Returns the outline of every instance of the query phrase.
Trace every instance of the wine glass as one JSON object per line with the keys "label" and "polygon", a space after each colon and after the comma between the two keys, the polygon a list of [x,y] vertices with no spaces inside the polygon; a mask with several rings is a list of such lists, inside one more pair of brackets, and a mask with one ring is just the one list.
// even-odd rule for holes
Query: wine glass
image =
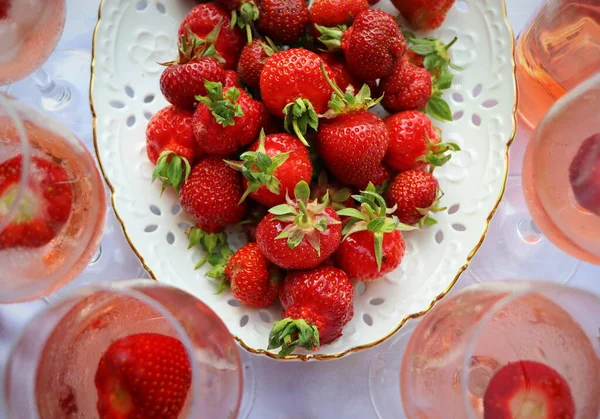
{"label": "wine glass", "polygon": [[[597,419],[600,415],[600,342],[599,338],[600,296],[578,289],[546,281],[518,281],[514,280],[478,284],[468,287],[438,303],[418,324],[411,335],[406,335],[396,343],[397,351],[379,355],[372,360],[369,381],[372,401],[380,418],[398,418],[402,410],[409,419],[525,417],[531,419],[540,417]],[[390,386],[395,395],[390,397]],[[535,412],[548,414],[538,416]]]}
{"label": "wine glass", "polygon": [[106,217],[106,196],[103,182],[92,156],[79,140],[65,127],[42,113],[28,107],[8,95],[0,93],[0,267],[0,304],[26,301],[46,296],[71,281],[86,267],[99,246]]}
{"label": "wine glass", "polygon": [[[9,355],[4,382],[4,406],[7,419],[53,419],[77,413],[77,417],[98,417],[100,413],[117,409],[125,417],[150,417],[143,406],[149,404],[165,418],[236,418],[240,412],[244,390],[244,370],[236,344],[224,324],[210,308],[185,291],[149,280],[128,280],[80,289],[51,304],[28,324]],[[253,400],[248,390],[244,396],[244,410],[248,410]]]}
{"label": "wine glass", "polygon": [[[523,277],[548,280],[565,283],[572,278],[579,266],[579,259],[590,260],[577,254],[573,257],[566,254],[562,238],[559,243],[541,224],[540,217],[527,211],[532,203],[532,191],[523,190],[523,177],[531,175],[522,172],[522,163],[526,147],[534,151],[541,148],[540,144],[561,141],[553,133],[550,140],[543,137],[550,133],[538,126],[543,117],[572,126],[571,133],[574,147],[584,140],[582,126],[593,122],[579,117],[569,121],[565,118],[569,110],[563,105],[556,105],[558,110],[547,116],[548,109],[559,99],[594,74],[600,72],[600,6],[596,0],[546,0],[528,26],[519,36],[516,52],[516,71],[518,88],[517,129],[515,140],[511,148],[511,175],[508,179],[505,196],[490,226],[488,237],[471,264],[470,271],[478,282]],[[557,165],[551,170],[563,177],[569,163],[564,159],[539,156],[551,165]],[[562,184],[553,191],[555,200],[566,202],[569,188]],[[544,180],[536,178],[534,187],[539,187]],[[537,127],[537,131],[532,135],[532,130]]]}
{"label": "wine glass", "polygon": [[478,281],[505,279],[521,275],[533,279],[547,278],[560,282],[567,282],[576,271],[580,260],[600,265],[600,247],[596,238],[600,232],[600,156],[600,124],[598,98],[600,94],[600,72],[570,91],[553,105],[539,124],[529,140],[525,154],[521,176],[508,185],[506,198],[498,220],[493,221],[488,245],[483,247],[470,271]]}
{"label": "wine glass", "polygon": [[[89,83],[90,54],[84,51],[74,50],[54,51],[63,33],[67,11],[66,0],[4,0],[0,6],[0,86],[9,85],[6,92],[35,107],[40,106],[53,114],[55,118],[72,127],[80,138],[88,135],[91,117],[81,113],[80,108],[87,105],[87,98],[78,90]],[[86,19],[81,6],[73,5],[68,12],[77,14],[69,20],[82,22]],[[75,27],[79,33],[82,28]],[[29,76],[26,80],[16,83]]]}

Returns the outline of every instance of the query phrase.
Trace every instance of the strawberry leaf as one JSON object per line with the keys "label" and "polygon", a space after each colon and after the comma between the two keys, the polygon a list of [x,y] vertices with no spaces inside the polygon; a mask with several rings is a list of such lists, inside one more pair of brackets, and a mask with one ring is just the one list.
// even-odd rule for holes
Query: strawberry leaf
{"label": "strawberry leaf", "polygon": [[318,130],[318,116],[312,104],[308,99],[299,98],[295,101],[287,104],[283,110],[285,116],[284,121],[284,126],[287,131],[296,135],[305,146],[310,146],[304,136],[308,131],[309,126],[314,130]]}
{"label": "strawberry leaf", "polygon": [[152,175],[152,182],[156,181],[156,179],[160,179],[162,186],[161,195],[167,188],[172,187],[176,190],[179,191],[184,182],[187,180],[191,171],[191,166],[188,160],[169,150],[165,150],[160,155]]}
{"label": "strawberry leaf", "polygon": [[354,208],[347,208],[337,211],[338,216],[345,216],[353,218],[360,220],[367,221],[367,217],[361,212],[358,210]]}
{"label": "strawberry leaf", "polygon": [[426,113],[436,119],[443,121],[453,121],[451,110],[447,102],[440,97],[432,96],[429,100],[427,104],[425,109]]}

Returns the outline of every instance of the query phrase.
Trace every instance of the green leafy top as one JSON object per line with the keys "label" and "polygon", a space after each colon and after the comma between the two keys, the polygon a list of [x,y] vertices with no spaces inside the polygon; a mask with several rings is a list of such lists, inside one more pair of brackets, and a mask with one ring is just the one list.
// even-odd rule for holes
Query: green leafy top
{"label": "green leafy top", "polygon": [[443,91],[451,87],[455,75],[449,69],[462,70],[462,68],[453,64],[448,51],[454,45],[458,38],[456,36],[449,44],[444,44],[441,40],[434,38],[419,38],[411,32],[404,31],[405,37],[410,45],[410,49],[416,54],[424,57],[423,62],[423,67],[428,70],[432,77],[432,95],[425,109],[428,114],[437,119],[442,120],[452,121],[452,115],[449,105],[442,98]]}
{"label": "green leafy top", "polygon": [[309,126],[314,130],[318,130],[318,115],[309,99],[299,98],[292,102],[287,104],[283,110],[285,116],[284,121],[285,130],[291,133],[292,131],[301,141],[306,146],[310,146],[304,136],[308,131]]}
{"label": "green leafy top", "polygon": [[218,288],[216,294],[220,294],[228,286],[224,274],[224,268],[233,254],[233,252],[228,245],[227,236],[224,232],[212,233],[206,231],[199,227],[191,227],[185,232],[188,236],[189,244],[188,249],[198,246],[203,250],[204,254],[203,258],[196,264],[195,269],[200,269],[207,261],[212,267],[205,275],[208,277],[219,280]]}
{"label": "green leafy top", "polygon": [[374,238],[374,249],[378,270],[381,270],[383,254],[383,240],[384,234],[392,232],[396,230],[405,231],[414,230],[417,228],[400,223],[399,219],[393,214],[396,210],[396,205],[392,208],[388,209],[384,199],[377,193],[374,185],[370,182],[368,187],[358,195],[351,196],[361,204],[360,210],[353,208],[346,208],[336,212],[340,216],[345,216],[351,218],[343,229],[344,241],[351,235],[360,231],[372,231]]}
{"label": "green leafy top", "polygon": [[205,80],[205,85],[208,95],[206,96],[196,96],[196,100],[207,105],[218,123],[224,127],[235,125],[234,117],[241,117],[245,115],[241,107],[237,102],[241,92],[235,87],[231,87],[224,94],[222,83]]}
{"label": "green leafy top", "polygon": [[188,178],[191,171],[191,166],[189,161],[185,158],[178,155],[174,152],[170,150],[166,150],[162,152],[157,160],[156,166],[152,175],[152,182],[154,182],[158,177],[162,183],[161,195],[168,188],[173,186],[178,192]]}
{"label": "green leafy top", "polygon": [[268,156],[265,149],[265,133],[262,129],[259,138],[259,146],[257,151],[247,151],[240,156],[241,162],[229,161],[224,161],[233,169],[241,172],[248,182],[248,186],[239,203],[243,202],[249,194],[256,192],[262,185],[266,186],[269,191],[277,195],[281,193],[280,189],[281,183],[274,174],[276,170],[288,159],[290,152],[281,153],[272,157]]}
{"label": "green leafy top", "polygon": [[347,92],[343,92],[340,88],[328,75],[323,62],[321,62],[321,71],[327,82],[333,90],[331,98],[328,104],[330,109],[323,116],[327,118],[334,118],[340,114],[347,113],[359,110],[367,110],[376,105],[383,99],[383,96],[375,100],[371,98],[371,92],[369,86],[365,84],[361,87],[360,91],[355,95],[352,86],[348,86]]}
{"label": "green leafy top", "polygon": [[345,203],[347,200],[351,198],[351,193],[349,188],[337,188],[329,184],[327,172],[323,170],[319,173],[316,186],[311,189],[311,199],[317,199],[322,198],[327,194],[329,194],[330,205],[335,211],[346,208]]}
{"label": "green leafy top", "polygon": [[341,41],[343,37],[344,33],[347,29],[347,25],[342,25],[331,27],[327,27],[315,24],[315,28],[322,34],[318,39],[326,46],[329,51],[333,52],[341,50]]}
{"label": "green leafy top", "polygon": [[[456,152],[461,150],[457,144],[451,142],[445,143],[433,143],[425,131],[427,151],[424,155],[416,159],[417,162],[424,162],[430,165],[431,171],[436,167],[440,167],[447,163],[451,159],[452,155],[448,152]],[[435,128],[438,138],[441,138],[441,131],[437,127]]]}
{"label": "green leafy top", "polygon": [[310,351],[320,345],[318,326],[308,324],[304,319],[298,319],[286,318],[274,324],[269,336],[269,341],[268,348],[269,350],[281,347],[277,355],[278,358],[282,358],[292,353],[298,345]]}
{"label": "green leafy top", "polygon": [[423,228],[431,226],[437,224],[437,220],[431,217],[430,213],[436,213],[444,211],[448,208],[444,207],[440,207],[439,205],[442,198],[444,194],[441,189],[438,188],[436,192],[436,197],[434,201],[430,207],[426,208],[417,208],[417,210],[422,216],[418,224],[418,228]]}
{"label": "green leafy top", "polygon": [[329,225],[340,224],[340,221],[334,218],[327,213],[326,209],[329,204],[329,196],[327,193],[320,204],[317,200],[309,201],[310,193],[309,185],[305,182],[301,180],[296,186],[294,191],[295,201],[286,196],[287,203],[278,205],[270,209],[269,212],[275,215],[275,219],[285,223],[289,223],[275,239],[287,239],[288,246],[292,249],[296,247],[306,238],[308,242],[320,256],[320,233],[326,231]]}
{"label": "green leafy top", "polygon": [[246,29],[247,40],[248,44],[252,42],[252,22],[258,20],[260,14],[259,9],[256,4],[252,1],[247,1],[242,4],[238,10],[233,10],[232,13],[230,28],[233,29],[237,25],[241,29]]}
{"label": "green leafy top", "polygon": [[205,39],[198,37],[191,29],[189,25],[186,26],[186,33],[181,35],[178,47],[178,60],[166,62],[160,64],[164,66],[170,66],[178,64],[184,64],[198,58],[207,57],[213,58],[218,61],[222,66],[225,62],[225,59],[219,54],[215,47],[215,43],[221,31],[223,23],[223,18],[218,23],[208,35]]}

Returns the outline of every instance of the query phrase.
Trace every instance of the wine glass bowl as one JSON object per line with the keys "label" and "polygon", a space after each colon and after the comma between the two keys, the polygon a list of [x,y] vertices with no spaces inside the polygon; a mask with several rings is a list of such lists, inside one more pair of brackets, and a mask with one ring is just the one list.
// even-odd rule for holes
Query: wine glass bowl
{"label": "wine glass bowl", "polygon": [[598,341],[600,306],[600,297],[580,290],[545,282],[512,281],[508,282],[492,282],[469,287],[452,297],[442,301],[419,324],[410,339],[403,358],[400,377],[402,402],[408,418],[420,418],[425,411],[429,418],[450,417],[483,418],[485,401],[495,389],[488,387],[495,374],[508,364],[516,362],[537,362],[554,370],[565,380],[572,396],[577,417],[595,419],[600,413],[600,345]]}
{"label": "wine glass bowl", "polygon": [[[201,417],[222,418],[237,417],[242,397],[242,367],[236,344],[223,323],[207,306],[186,292],[148,280],[119,281],[105,287],[93,287],[82,289],[52,304],[28,325],[13,349],[7,365],[5,384],[5,403],[8,419],[51,418],[64,417],[77,412],[78,417],[98,417],[97,407],[100,394],[98,380],[100,361],[114,342],[144,334],[150,334],[177,339],[185,348],[191,372],[191,380],[179,418],[196,418]],[[157,382],[162,379],[155,375]]]}
{"label": "wine glass bowl", "polygon": [[99,246],[106,217],[106,196],[103,182],[92,156],[79,140],[65,127],[43,114],[24,105],[12,97],[1,95],[0,100],[0,201],[0,288],[0,303],[6,303],[30,300],[45,296],[74,279],[87,265]]}
{"label": "wine glass bowl", "polygon": [[65,0],[8,0],[2,2],[0,6],[0,53],[0,86],[12,83],[30,75],[44,64],[58,43],[64,28],[66,12],[66,5]]}

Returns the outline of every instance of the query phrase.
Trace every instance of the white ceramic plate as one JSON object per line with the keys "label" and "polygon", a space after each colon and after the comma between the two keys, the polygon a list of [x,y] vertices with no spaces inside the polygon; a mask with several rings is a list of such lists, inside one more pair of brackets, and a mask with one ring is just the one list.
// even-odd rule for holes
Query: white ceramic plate
{"label": "white ceramic plate", "polygon": [[[423,231],[406,233],[407,253],[400,268],[384,278],[368,285],[356,284],[355,315],[339,340],[314,352],[290,356],[296,359],[331,359],[378,344],[396,332],[408,318],[422,315],[450,290],[483,240],[490,220],[503,193],[507,172],[507,151],[515,129],[514,115],[516,96],[513,55],[514,43],[503,0],[462,0],[456,2],[443,27],[430,34],[446,41],[457,35],[459,39],[452,49],[454,62],[466,68],[458,74],[446,97],[454,112],[454,122],[437,124],[443,131],[445,140],[458,143],[463,151],[455,155],[447,165],[435,172],[445,193],[442,203],[449,208],[448,212],[437,215],[438,225]],[[159,79],[162,69],[157,63],[174,59],[178,24],[194,3],[180,0],[103,0],[93,46],[92,82],[90,96],[95,119],[96,149],[107,181],[111,187],[113,204],[130,244],[154,279],[187,290],[207,303],[224,321],[240,344],[249,351],[274,356],[266,351],[267,337],[273,322],[282,316],[279,309],[259,310],[238,306],[229,292],[215,296],[215,285],[204,277],[205,270],[194,271],[194,264],[201,256],[198,250],[188,251],[184,230],[192,221],[180,211],[175,193],[167,193],[160,199],[160,185],[150,183],[152,167],[145,154],[145,127],[151,115],[167,104],[159,91]],[[388,0],[382,0],[377,6],[393,14],[398,14]]]}

